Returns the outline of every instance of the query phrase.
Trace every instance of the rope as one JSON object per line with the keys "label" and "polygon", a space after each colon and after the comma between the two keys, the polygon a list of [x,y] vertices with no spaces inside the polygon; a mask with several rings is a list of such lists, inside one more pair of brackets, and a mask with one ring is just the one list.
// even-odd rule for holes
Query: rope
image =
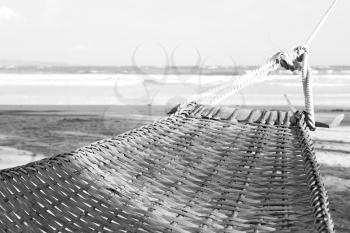
{"label": "rope", "polygon": [[241,76],[230,82],[226,82],[203,93],[192,97],[185,103],[181,105],[181,107],[188,104],[188,103],[197,101],[209,105],[217,105],[243,88],[251,84],[273,79],[275,77],[267,76],[267,75],[281,67],[294,72],[296,70],[301,71],[305,106],[305,110],[304,113],[306,122],[310,130],[315,130],[315,125],[312,86],[312,81],[310,67],[308,63],[308,52],[306,47],[300,46],[295,48],[288,53],[279,52],[269,59],[266,63],[255,70],[251,71],[245,75]]}
{"label": "rope", "polygon": [[300,46],[295,48],[291,51],[289,55],[283,56],[281,63],[281,66],[288,70],[294,71],[297,70],[301,71],[302,79],[303,91],[304,95],[305,111],[304,109],[305,120],[310,130],[314,131],[316,128],[315,123],[315,119],[313,99],[312,84],[311,69],[308,62],[308,56],[309,58],[308,49],[304,46]]}
{"label": "rope", "polygon": [[235,79],[229,88],[229,90],[220,95],[217,95],[208,102],[209,105],[216,105],[220,103],[224,100],[231,96],[238,91],[250,84],[255,83],[261,82],[272,78],[265,75],[267,75],[278,68],[279,68],[279,61],[275,59],[270,59],[270,61],[269,61],[262,66],[255,70],[248,73],[247,75],[238,77],[239,78]]}
{"label": "rope", "polygon": [[270,79],[266,75],[280,67],[282,67],[288,70],[293,71],[297,70],[301,71],[305,106],[305,110],[304,113],[306,122],[310,130],[315,130],[315,118],[313,102],[312,81],[310,67],[308,63],[308,47],[327,19],[334,8],[338,0],[334,0],[307,40],[304,46],[300,46],[295,48],[288,54],[281,52],[276,54],[266,63],[257,69],[237,78],[231,82],[226,82],[216,87],[201,94],[191,97],[187,102],[180,105],[181,108],[191,102],[198,101],[211,105],[216,105],[220,103],[225,99],[229,97],[246,86],[250,84]]}
{"label": "rope", "polygon": [[314,131],[316,129],[315,122],[314,106],[313,102],[312,81],[311,72],[310,67],[308,63],[308,54],[306,51],[303,56],[302,80],[304,96],[305,106],[305,113],[304,111],[305,116],[305,120],[310,130]]}
{"label": "rope", "polygon": [[[185,105],[191,102],[196,102],[196,101],[200,102],[204,104],[214,105],[219,103],[244,87],[252,83],[269,79],[272,79],[269,77],[264,77],[269,73],[275,70],[279,67],[280,57],[282,53],[280,51],[265,63],[265,64],[254,70],[249,72],[245,75],[239,76],[232,81],[225,82],[207,91],[197,95],[191,97],[182,105]],[[218,94],[219,92],[223,92],[223,94]],[[224,91],[225,89],[229,89],[228,91]]]}
{"label": "rope", "polygon": [[326,20],[327,19],[334,8],[338,0],[334,0],[327,10],[324,15],[319,22],[307,40],[304,45],[304,46],[308,48],[311,43],[321,28],[324,24]]}

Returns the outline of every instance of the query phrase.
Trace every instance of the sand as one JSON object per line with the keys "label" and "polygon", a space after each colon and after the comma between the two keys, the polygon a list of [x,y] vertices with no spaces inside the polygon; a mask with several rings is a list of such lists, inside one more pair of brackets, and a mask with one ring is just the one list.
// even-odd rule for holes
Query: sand
{"label": "sand", "polygon": [[[0,74],[0,169],[21,165],[49,156],[71,151],[75,149],[101,139],[111,137],[153,121],[163,116],[175,102],[183,99],[220,81],[227,80],[232,77],[215,76],[195,77],[191,76],[171,77],[152,76],[142,77],[135,75],[131,76],[105,75],[12,75]],[[317,121],[328,122],[338,114],[345,114],[345,119],[340,127],[328,129],[321,128],[312,134],[315,144],[317,158],[321,166],[321,173],[330,197],[330,206],[335,223],[337,232],[350,232],[350,110],[350,96],[348,92],[350,85],[350,77],[345,75],[331,76],[315,76],[315,99],[317,114]],[[303,99],[301,91],[300,76],[280,76],[275,80],[249,87],[228,100],[226,104],[247,106],[252,105],[268,108],[287,108],[282,94],[288,94],[293,104],[300,107],[303,103]],[[153,80],[150,82],[144,82],[145,78]],[[146,106],[152,102],[153,106]]]}
{"label": "sand", "polygon": [[328,129],[322,128],[317,129],[312,135],[317,153],[317,159],[320,164],[328,166],[332,166],[348,168],[350,167],[350,127],[342,127],[332,128]]}
{"label": "sand", "polygon": [[[318,163],[324,166],[337,167],[350,168],[350,126],[345,127],[329,128],[319,128],[311,134],[314,141]],[[0,169],[21,165],[44,158],[45,156],[38,151],[34,152],[29,151],[7,146],[0,146]],[[110,136],[109,134],[104,134],[66,130],[55,130],[50,130],[51,137],[63,138],[66,140],[73,137],[78,138],[85,138],[91,142],[95,139],[101,139]],[[141,125],[141,122],[151,122],[151,119],[155,119],[158,117],[150,117],[142,118],[140,123],[140,116],[130,116],[130,119],[135,127]],[[0,139],[3,143],[7,141],[19,141],[21,140],[25,141],[28,139],[18,136],[0,135]],[[50,147],[50,145],[44,141],[34,142],[30,140],[36,147]],[[112,121],[113,118],[120,122],[126,121],[127,120],[120,115],[114,115],[108,120]],[[75,120],[65,116],[63,120],[70,121]],[[57,153],[63,153],[66,151],[57,151]],[[108,121],[104,117],[101,121]],[[73,144],[71,149],[72,151],[74,149]],[[329,183],[326,179],[325,184]],[[63,144],[67,144],[67,142],[63,142]],[[107,124],[112,124],[110,123],[104,122]],[[89,118],[88,121],[93,119]]]}
{"label": "sand", "polygon": [[0,169],[3,169],[22,165],[39,160],[45,158],[45,155],[35,154],[29,151],[16,149],[17,148],[10,147],[0,146]]}
{"label": "sand", "polygon": [[[16,111],[14,106],[1,106],[0,129],[2,133],[0,137],[0,169],[21,165],[53,155],[70,151],[98,140],[110,137],[151,122],[165,115],[166,106],[154,106],[150,109],[146,106],[121,106],[117,107],[85,106],[64,106],[58,107],[32,106],[22,107]],[[314,140],[317,158],[321,166],[321,173],[329,195],[332,213],[336,226],[337,232],[350,232],[350,126],[346,125],[331,129],[319,128],[312,135]],[[323,113],[323,118],[329,117],[330,112]],[[60,111],[53,111],[56,107]]]}

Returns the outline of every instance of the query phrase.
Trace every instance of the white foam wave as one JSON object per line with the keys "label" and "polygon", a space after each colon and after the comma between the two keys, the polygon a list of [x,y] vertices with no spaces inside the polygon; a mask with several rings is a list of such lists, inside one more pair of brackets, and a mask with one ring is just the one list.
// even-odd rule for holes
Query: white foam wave
{"label": "white foam wave", "polygon": [[[350,83],[316,83],[315,81],[312,85],[314,86],[312,87],[341,87],[350,86]],[[293,87],[297,86],[301,86],[301,82],[299,81],[297,82],[271,82],[267,83],[268,85],[281,86],[285,86],[289,87],[293,86]]]}
{"label": "white foam wave", "polygon": [[[191,84],[195,85],[210,84],[217,84],[235,80],[240,76],[220,75],[207,76],[201,75],[148,75],[126,74],[121,75],[91,74],[10,74],[0,74],[0,85],[37,86],[43,85],[56,86],[112,86],[110,85],[126,86],[138,84],[148,81],[153,81],[162,84]],[[328,85],[332,86],[348,85],[343,81],[348,80],[350,85],[350,76],[346,75],[314,75],[315,85],[324,86]],[[286,85],[300,85],[300,78],[293,75],[273,75],[271,78],[270,84]]]}

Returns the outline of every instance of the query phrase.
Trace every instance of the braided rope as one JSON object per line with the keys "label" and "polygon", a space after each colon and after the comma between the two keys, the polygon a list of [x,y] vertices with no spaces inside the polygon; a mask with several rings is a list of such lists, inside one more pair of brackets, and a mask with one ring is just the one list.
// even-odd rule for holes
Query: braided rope
{"label": "braided rope", "polygon": [[304,97],[305,107],[305,113],[304,111],[305,116],[305,120],[310,130],[314,131],[316,129],[315,122],[314,106],[313,101],[312,82],[311,71],[310,67],[308,63],[308,55],[307,51],[306,51],[303,56],[302,80]]}
{"label": "braided rope", "polygon": [[262,66],[246,75],[247,76],[241,76],[236,79],[230,86],[228,91],[220,95],[217,95],[208,102],[209,105],[216,105],[231,96],[238,91],[250,84],[265,81],[270,79],[272,78],[265,75],[267,75],[271,72],[279,68],[279,62],[275,59],[271,60]]}
{"label": "braided rope", "polygon": [[308,63],[308,52],[306,47],[302,46],[298,46],[290,51],[289,53],[278,52],[273,56],[263,65],[245,75],[237,77],[232,81],[225,82],[203,93],[192,97],[185,103],[179,106],[183,107],[191,102],[199,102],[210,105],[217,105],[243,88],[251,84],[273,79],[275,77],[267,76],[267,75],[281,67],[291,71],[297,70],[301,71],[304,97],[305,109],[304,113],[306,122],[309,128],[313,131],[316,129],[315,124],[315,117],[313,103],[312,80],[310,67]]}
{"label": "braided rope", "polygon": [[[259,81],[264,81],[272,78],[266,77],[266,75],[275,70],[279,67],[280,57],[282,53],[280,52],[269,59],[265,64],[254,70],[249,72],[245,75],[239,76],[232,81],[225,82],[207,91],[197,95],[191,97],[182,105],[185,105],[191,102],[200,102],[204,104],[214,105],[218,104],[228,97],[232,95],[237,91],[252,83],[255,83]],[[222,92],[222,95],[217,93]]]}
{"label": "braided rope", "polygon": [[314,106],[313,99],[312,84],[311,69],[309,65],[308,58],[309,56],[307,47],[303,46],[298,46],[293,49],[289,54],[290,60],[287,59],[282,62],[282,67],[292,71],[297,70],[301,71],[304,100],[305,108],[304,112],[306,124],[312,132],[316,129],[315,122]]}

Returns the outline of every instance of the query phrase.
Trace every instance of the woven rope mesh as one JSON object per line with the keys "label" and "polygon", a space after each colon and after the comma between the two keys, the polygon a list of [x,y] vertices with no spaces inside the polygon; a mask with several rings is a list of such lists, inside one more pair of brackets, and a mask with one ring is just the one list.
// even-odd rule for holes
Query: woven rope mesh
{"label": "woven rope mesh", "polygon": [[65,154],[24,166],[0,171],[0,232],[333,232],[333,224],[329,214],[327,196],[319,176],[310,140],[303,119],[295,119],[292,113],[276,111],[246,111],[228,108],[208,107],[192,103],[167,118],[108,140],[103,140],[69,154]]}

